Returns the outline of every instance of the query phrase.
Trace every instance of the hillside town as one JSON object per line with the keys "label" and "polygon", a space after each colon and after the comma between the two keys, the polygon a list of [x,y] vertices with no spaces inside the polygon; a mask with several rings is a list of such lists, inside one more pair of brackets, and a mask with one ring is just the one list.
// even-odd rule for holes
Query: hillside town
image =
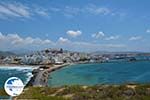
{"label": "hillside town", "polygon": [[[28,65],[44,65],[55,64],[57,65],[67,63],[89,63],[102,62],[106,62],[110,61],[123,59],[126,60],[133,61],[137,60],[137,56],[141,55],[142,54],[132,53],[106,53],[100,54],[93,53],[75,52],[64,50],[62,48],[58,49],[53,49],[49,48],[41,51],[37,51],[33,53],[29,54],[20,55],[2,56],[0,56],[0,64],[11,64]],[[145,60],[149,60],[149,58],[144,58]]]}

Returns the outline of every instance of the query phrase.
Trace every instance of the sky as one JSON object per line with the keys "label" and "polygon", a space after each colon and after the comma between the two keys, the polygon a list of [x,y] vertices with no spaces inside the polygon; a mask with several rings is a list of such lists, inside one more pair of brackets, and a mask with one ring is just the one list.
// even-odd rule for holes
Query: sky
{"label": "sky", "polygon": [[150,0],[89,0],[0,0],[0,50],[4,51],[25,50],[39,50],[47,48],[62,48],[67,50],[80,51],[90,52],[97,51],[135,51],[150,52],[150,12],[149,14],[150,6]]}

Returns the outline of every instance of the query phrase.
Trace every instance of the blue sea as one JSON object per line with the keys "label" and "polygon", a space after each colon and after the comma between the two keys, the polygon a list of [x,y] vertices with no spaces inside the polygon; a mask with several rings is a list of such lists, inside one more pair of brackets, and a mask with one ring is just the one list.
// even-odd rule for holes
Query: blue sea
{"label": "blue sea", "polygon": [[1,66],[0,69],[0,88],[4,88],[4,84],[7,79],[11,77],[16,77],[20,78],[23,82],[25,84],[29,81],[32,76],[32,73],[33,67],[29,67],[19,66],[12,66],[14,67],[10,66]]}
{"label": "blue sea", "polygon": [[[116,84],[135,83],[150,83],[150,61],[142,61],[138,62],[117,62],[107,63],[79,64],[68,66],[56,71],[50,73],[49,80],[48,82],[50,87],[51,86],[54,87],[68,85],[88,85],[107,84]],[[5,81],[10,77],[19,77],[24,83],[25,84],[28,82],[32,75],[31,73],[34,68],[32,67],[18,67],[20,66],[13,67],[9,66],[11,67],[2,66],[4,67],[0,67],[0,88],[3,88]]]}
{"label": "blue sea", "polygon": [[150,61],[140,61],[138,62],[119,62],[105,63],[87,64],[80,64],[68,66],[56,71],[51,73],[49,79],[49,86],[54,86],[52,87],[67,85],[89,85],[108,84],[116,84],[135,83],[150,83]]}

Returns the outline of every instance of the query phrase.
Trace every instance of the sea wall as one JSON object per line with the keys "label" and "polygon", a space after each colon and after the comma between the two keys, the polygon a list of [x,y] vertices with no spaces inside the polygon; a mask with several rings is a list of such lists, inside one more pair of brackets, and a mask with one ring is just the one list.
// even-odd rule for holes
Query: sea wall
{"label": "sea wall", "polygon": [[64,67],[68,65],[69,64],[63,64],[61,65],[56,65],[52,67],[53,66],[49,67],[45,66],[40,66],[39,68],[35,69],[32,71],[33,77],[32,76],[30,80],[27,84],[26,87],[31,86],[40,87],[44,87],[48,86],[48,80],[50,73],[54,71]]}

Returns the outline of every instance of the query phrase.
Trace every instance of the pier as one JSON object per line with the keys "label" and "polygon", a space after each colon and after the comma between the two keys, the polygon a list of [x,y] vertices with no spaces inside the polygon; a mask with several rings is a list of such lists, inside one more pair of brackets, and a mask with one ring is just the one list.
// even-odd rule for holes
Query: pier
{"label": "pier", "polygon": [[50,66],[52,67],[48,66],[48,67],[45,65],[38,67],[40,68],[35,69],[32,71],[33,77],[32,76],[30,80],[27,84],[26,87],[31,86],[33,86],[38,87],[36,86],[40,87],[44,87],[48,86],[48,78],[51,72],[55,71],[69,65],[70,64],[62,64],[60,65],[55,65],[54,67]]}

